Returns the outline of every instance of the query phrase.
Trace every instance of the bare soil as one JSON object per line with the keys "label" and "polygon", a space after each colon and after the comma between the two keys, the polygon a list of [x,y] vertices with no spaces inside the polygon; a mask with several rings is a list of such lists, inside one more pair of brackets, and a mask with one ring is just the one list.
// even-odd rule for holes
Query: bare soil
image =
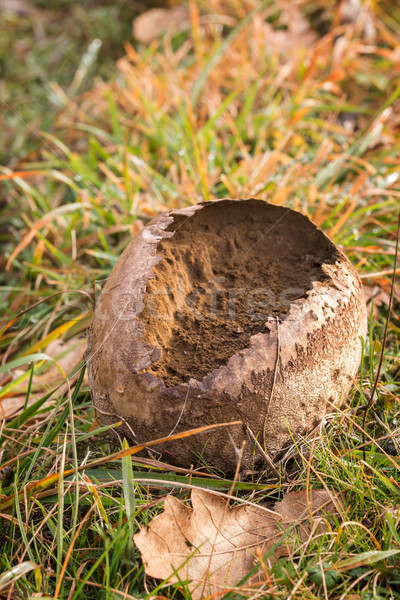
{"label": "bare soil", "polygon": [[249,200],[229,204],[210,204],[189,218],[177,215],[169,229],[175,232],[172,238],[162,240],[157,248],[161,259],[154,269],[154,276],[147,285],[144,309],[139,318],[145,323],[144,340],[162,350],[161,358],[152,365],[150,372],[162,379],[168,388],[188,381],[192,378],[199,380],[215,369],[227,363],[230,357],[249,346],[251,337],[258,333],[268,334],[276,319],[285,319],[292,302],[305,296],[315,280],[322,281],[327,279],[321,267],[324,262],[331,262],[335,254],[332,243],[305,218],[298,213],[262,202]]}

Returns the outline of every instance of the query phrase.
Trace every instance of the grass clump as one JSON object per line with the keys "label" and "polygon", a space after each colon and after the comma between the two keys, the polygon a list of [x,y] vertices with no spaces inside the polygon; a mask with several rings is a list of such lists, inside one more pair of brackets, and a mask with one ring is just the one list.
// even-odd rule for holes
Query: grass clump
{"label": "grass clump", "polygon": [[[13,597],[74,598],[188,597],[188,592],[147,581],[131,535],[160,511],[164,497],[171,492],[185,499],[187,482],[227,491],[232,484],[200,468],[195,478],[157,461],[115,458],[105,465],[91,462],[121,450],[118,440],[96,422],[85,379],[79,340],[84,338],[100,286],[131,237],[149,218],[168,208],[218,197],[257,197],[301,210],[343,246],[367,285],[372,317],[359,380],[338,414],[328,416],[316,435],[295,445],[281,461],[286,483],[259,473],[236,487],[257,502],[273,502],[287,489],[328,486],[348,494],[347,514],[334,530],[303,543],[287,562],[271,571],[268,587],[259,589],[259,596],[275,598],[395,598],[400,596],[398,512],[400,481],[397,436],[399,413],[398,283],[380,382],[366,425],[366,461],[363,457],[362,417],[373,385],[382,342],[394,255],[399,194],[398,77],[399,11],[392,3],[378,2],[350,22],[341,20],[329,3],[304,1],[300,8],[281,2],[214,2],[190,4],[190,24],[145,46],[126,44],[124,56],[110,70],[79,88],[72,85],[75,69],[68,60],[59,81],[65,102],[46,120],[49,81],[30,81],[20,105],[14,103],[18,87],[8,88],[5,99],[25,121],[42,123],[47,132],[35,140],[5,112],[7,147],[1,169],[1,302],[2,310],[0,418],[0,593]],[[88,44],[53,25],[37,62],[45,70],[58,35],[76,38],[71,52]],[[33,16],[13,17],[28,41],[33,39]],[[108,25],[99,16],[102,27],[123,27],[120,20]],[[39,86],[37,103],[25,102]],[[17,59],[16,76],[27,68]],[[111,46],[119,35],[108,33]],[[14,141],[10,132],[17,127],[19,132]]]}

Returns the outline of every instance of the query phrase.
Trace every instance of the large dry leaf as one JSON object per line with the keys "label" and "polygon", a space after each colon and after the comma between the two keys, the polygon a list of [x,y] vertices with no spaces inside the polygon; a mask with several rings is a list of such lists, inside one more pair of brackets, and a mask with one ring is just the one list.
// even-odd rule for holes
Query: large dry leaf
{"label": "large dry leaf", "polygon": [[[301,528],[298,533],[301,539],[306,539],[312,530],[310,520],[325,512],[330,515],[340,507],[335,494],[324,491],[313,491],[311,498],[304,492],[290,493],[276,505],[276,512],[256,505],[244,504],[232,507],[222,498],[207,491],[196,489],[191,494],[192,510],[172,496],[166,498],[164,512],[151,521],[148,529],[144,528],[134,536],[134,540],[141,553],[146,573],[153,577],[171,582],[190,581],[189,588],[194,599],[234,586],[256,565],[257,547],[264,556],[278,540],[286,528],[298,521]],[[288,538],[271,557],[270,563],[280,556],[288,554]],[[264,581],[263,572],[260,568],[250,583]]]}

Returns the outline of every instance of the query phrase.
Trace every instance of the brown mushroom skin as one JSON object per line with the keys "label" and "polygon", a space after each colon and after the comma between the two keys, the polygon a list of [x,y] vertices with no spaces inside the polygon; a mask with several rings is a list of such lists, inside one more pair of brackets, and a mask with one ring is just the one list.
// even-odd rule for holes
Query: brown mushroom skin
{"label": "brown mushroom skin", "polygon": [[[354,268],[342,251],[338,248],[304,216],[289,209],[275,206],[260,200],[219,200],[165,213],[152,221],[129,244],[117,262],[99,298],[88,338],[87,365],[90,391],[100,421],[105,424],[121,422],[118,431],[138,444],[192,428],[226,422],[241,420],[243,424],[219,429],[181,440],[169,442],[158,448],[169,462],[188,467],[197,462],[199,454],[209,464],[227,473],[235,472],[243,441],[247,441],[241,458],[241,468],[249,468],[262,461],[262,456],[246,433],[245,425],[251,430],[272,457],[277,456],[283,448],[318,424],[327,412],[333,412],[346,396],[358,371],[361,356],[362,340],[367,330],[366,308],[361,282]],[[145,305],[146,289],[156,266],[162,259],[158,253],[160,241],[173,238],[174,228],[201,211],[211,209],[228,211],[239,204],[247,210],[270,211],[274,221],[283,221],[288,214],[308,236],[322,236],[332,252],[333,260],[322,265],[324,276],[321,281],[315,281],[303,297],[293,301],[288,312],[281,320],[277,318],[268,323],[268,333],[257,333],[251,337],[249,345],[231,356],[227,362],[197,380],[195,372],[190,380],[168,388],[163,380],[151,373],[151,366],[162,357],[162,349],[145,341],[144,336],[145,325],[140,317]]]}

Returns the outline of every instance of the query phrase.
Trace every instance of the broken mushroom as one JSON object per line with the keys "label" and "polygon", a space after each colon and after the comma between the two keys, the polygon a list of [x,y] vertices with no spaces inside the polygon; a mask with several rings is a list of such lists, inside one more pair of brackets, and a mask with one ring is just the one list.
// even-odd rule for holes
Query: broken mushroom
{"label": "broken mushroom", "polygon": [[120,422],[119,432],[140,443],[203,425],[241,420],[244,425],[237,425],[166,443],[161,448],[171,462],[185,466],[195,463],[199,457],[226,472],[234,471],[245,439],[241,460],[242,467],[249,467],[265,459],[262,448],[273,458],[293,439],[311,429],[346,396],[359,367],[361,352],[361,337],[365,335],[367,319],[362,286],[355,270],[342,251],[306,217],[295,211],[255,199],[211,201],[180,210],[171,210],[150,222],[128,246],[116,264],[99,298],[90,331],[87,358],[89,385],[99,419],[105,424]]}

